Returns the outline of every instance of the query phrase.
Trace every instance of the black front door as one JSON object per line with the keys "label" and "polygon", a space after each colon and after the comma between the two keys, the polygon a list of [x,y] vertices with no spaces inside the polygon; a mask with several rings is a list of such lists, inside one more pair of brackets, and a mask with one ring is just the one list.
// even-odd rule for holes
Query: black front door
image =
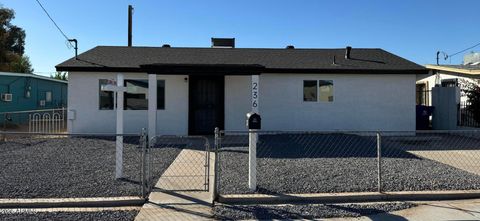
{"label": "black front door", "polygon": [[213,134],[215,126],[223,130],[224,124],[224,76],[190,76],[189,81],[189,134]]}

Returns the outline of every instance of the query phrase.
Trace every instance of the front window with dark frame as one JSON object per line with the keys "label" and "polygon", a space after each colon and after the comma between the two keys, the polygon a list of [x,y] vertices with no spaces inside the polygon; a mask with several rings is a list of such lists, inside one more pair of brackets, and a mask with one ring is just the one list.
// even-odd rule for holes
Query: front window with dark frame
{"label": "front window with dark frame", "polygon": [[334,85],[333,80],[304,80],[303,83],[303,98],[304,102],[333,102],[334,100]]}
{"label": "front window with dark frame", "polygon": [[[124,95],[124,110],[148,110],[148,80],[137,80],[129,79],[125,81],[125,86],[127,90]],[[102,91],[100,88],[100,110],[113,110],[113,92],[107,91]],[[157,80],[157,109],[161,110],[165,109],[165,80]],[[108,83],[108,80],[100,79],[100,85]]]}
{"label": "front window with dark frame", "polygon": [[[125,80],[125,86],[127,87],[127,91],[125,94],[125,100],[124,104],[126,110],[148,110],[148,80]],[[165,80],[157,80],[157,109],[165,109]]]}

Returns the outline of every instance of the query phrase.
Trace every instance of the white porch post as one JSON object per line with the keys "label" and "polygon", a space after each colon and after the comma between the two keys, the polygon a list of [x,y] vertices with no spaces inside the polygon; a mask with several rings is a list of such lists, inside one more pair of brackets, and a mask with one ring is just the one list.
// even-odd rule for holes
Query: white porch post
{"label": "white porch post", "polygon": [[[257,130],[249,130],[249,178],[248,182],[250,190],[255,191],[257,187],[256,183],[257,179],[256,178],[256,167],[257,169],[256,156],[257,143],[258,137]],[[258,110],[259,102],[259,75],[252,75],[251,78],[252,99],[251,100],[252,112],[259,114]]]}
{"label": "white porch post", "polygon": [[156,74],[150,74],[149,72],[148,77],[148,137],[150,142],[155,136],[156,134],[156,125],[157,121],[156,117],[157,111],[157,78]]}
{"label": "white porch post", "polygon": [[[124,133],[123,122],[124,99],[124,92],[123,90],[119,90],[115,93],[117,93],[116,112],[116,135],[117,133],[116,140],[116,171],[115,175],[116,179],[118,179],[122,178],[123,174],[123,136],[117,136]],[[123,88],[124,86],[124,78],[123,74],[119,73],[118,75],[117,73],[117,87],[119,88]]]}

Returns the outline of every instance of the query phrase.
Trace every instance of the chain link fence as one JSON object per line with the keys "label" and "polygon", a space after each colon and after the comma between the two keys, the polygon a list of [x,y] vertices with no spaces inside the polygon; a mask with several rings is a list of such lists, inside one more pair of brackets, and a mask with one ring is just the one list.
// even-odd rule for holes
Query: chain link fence
{"label": "chain link fence", "polygon": [[480,189],[480,131],[421,131],[410,135],[406,135],[384,132],[381,135],[382,190],[387,191],[417,191],[440,190],[473,190]]}
{"label": "chain link fence", "polygon": [[[248,153],[249,133],[224,131],[216,133],[215,137],[173,136],[160,136],[150,139],[149,146],[145,131],[138,134],[53,134],[0,132],[0,136],[5,138],[0,144],[0,198],[41,198],[147,196],[150,191],[210,191],[214,183],[218,194],[241,194],[262,193],[273,194],[412,191],[449,190],[480,190],[480,131],[428,131],[404,132],[310,132],[259,131],[256,156],[257,188],[253,191],[248,188]],[[123,179],[115,179],[116,136],[122,136],[124,141],[123,160]],[[209,148],[214,142],[215,146],[214,152]]]}
{"label": "chain link fence", "polygon": [[307,132],[259,131],[258,136],[256,159],[257,163],[257,188],[254,192],[248,188],[248,132],[239,132],[221,131],[216,135],[217,172],[217,190],[219,194],[246,194],[255,193],[278,194],[364,192],[451,190],[473,190],[480,189],[480,131],[433,131],[399,132]]}
{"label": "chain link fence", "polygon": [[210,178],[211,174],[210,165],[210,140],[202,136],[158,136],[151,139],[147,154],[148,169],[147,173],[148,187],[151,191],[209,191],[210,185]]}
{"label": "chain link fence", "polygon": [[[138,196],[145,196],[144,174],[145,138],[145,134],[53,134],[6,132],[0,132],[3,138],[0,142],[0,198],[66,198]],[[116,163],[116,136],[123,137],[123,175],[121,179],[116,179],[115,175]]]}

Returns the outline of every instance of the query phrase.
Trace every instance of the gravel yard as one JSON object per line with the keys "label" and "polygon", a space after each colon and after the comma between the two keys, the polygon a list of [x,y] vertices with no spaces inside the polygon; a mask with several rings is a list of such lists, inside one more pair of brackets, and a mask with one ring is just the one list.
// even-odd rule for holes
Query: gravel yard
{"label": "gravel yard", "polygon": [[[0,198],[47,198],[70,197],[101,197],[124,196],[137,196],[141,195],[140,186],[141,156],[138,146],[139,137],[124,137],[124,168],[125,180],[116,180],[114,176],[115,166],[115,142],[113,138],[100,137],[52,138],[18,138],[5,142],[0,142],[0,192]],[[155,148],[151,150],[152,162],[156,162],[152,170],[152,174],[158,177],[162,174],[179,153],[181,149],[173,148]]]}
{"label": "gravel yard", "polygon": [[[377,191],[377,181],[376,138],[342,134],[326,135],[284,135],[261,135],[257,149],[257,193],[309,193]],[[480,176],[453,167],[436,161],[422,158],[398,148],[394,143],[385,143],[382,160],[383,180],[383,191],[457,190],[480,189]],[[225,145],[220,154],[220,194],[253,193],[248,188],[248,146],[244,143],[245,137],[226,138],[221,142]]]}
{"label": "gravel yard", "polygon": [[14,213],[0,213],[0,219],[6,221],[16,221],[20,220],[37,221],[49,220],[50,221],[78,221],[91,220],[114,221],[133,221],[138,213],[138,210],[130,210],[128,211],[111,211],[89,212],[36,212]]}
{"label": "gravel yard", "polygon": [[261,220],[282,219],[313,219],[339,217],[356,217],[407,209],[415,206],[414,204],[405,202],[395,202],[391,203],[354,204],[324,204],[292,205],[221,205],[214,206],[214,215],[217,219],[226,220],[235,220],[256,219]]}

